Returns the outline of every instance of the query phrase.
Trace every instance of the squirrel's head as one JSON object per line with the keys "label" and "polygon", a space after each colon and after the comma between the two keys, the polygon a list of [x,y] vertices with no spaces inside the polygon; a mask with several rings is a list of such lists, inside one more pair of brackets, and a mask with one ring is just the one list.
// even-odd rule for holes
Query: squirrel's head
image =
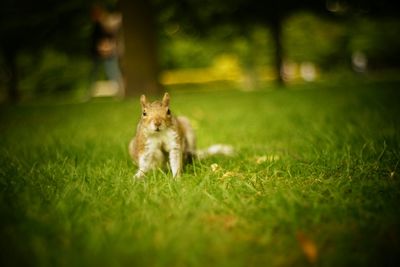
{"label": "squirrel's head", "polygon": [[165,93],[163,97],[162,101],[148,102],[146,96],[144,95],[141,96],[140,100],[142,111],[141,119],[142,125],[147,131],[155,133],[160,132],[164,130],[169,127],[172,123],[172,115],[169,106],[170,98],[168,93]]}

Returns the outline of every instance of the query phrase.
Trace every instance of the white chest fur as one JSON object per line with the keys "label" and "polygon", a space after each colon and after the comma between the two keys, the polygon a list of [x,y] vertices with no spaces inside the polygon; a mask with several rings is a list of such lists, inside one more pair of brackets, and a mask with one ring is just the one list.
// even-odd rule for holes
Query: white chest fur
{"label": "white chest fur", "polygon": [[156,132],[148,136],[145,143],[145,150],[147,151],[151,151],[160,150],[163,152],[170,152],[172,148],[173,150],[178,144],[178,137],[177,133],[173,130],[172,129],[168,129],[160,132]]}
{"label": "white chest fur", "polygon": [[159,167],[166,161],[166,155],[168,155],[170,166],[174,177],[180,174],[182,166],[182,148],[179,141],[180,139],[177,132],[172,129],[166,129],[166,130],[158,132],[153,133],[147,136],[143,153],[139,157],[139,170],[135,176],[139,177],[143,176],[146,171]]}

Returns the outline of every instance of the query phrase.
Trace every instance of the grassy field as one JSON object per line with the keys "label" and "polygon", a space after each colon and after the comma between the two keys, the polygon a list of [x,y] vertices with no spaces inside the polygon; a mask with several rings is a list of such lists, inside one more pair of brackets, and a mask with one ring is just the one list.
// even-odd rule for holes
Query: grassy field
{"label": "grassy field", "polygon": [[144,182],[134,182],[131,178],[136,169],[128,158],[127,145],[134,132],[139,115],[138,99],[124,101],[100,100],[79,104],[2,106],[0,121],[0,240],[1,266],[308,266],[400,266],[400,186],[399,176],[400,146],[400,82],[349,82],[338,84],[308,84],[284,90],[264,90],[253,92],[199,90],[195,92],[172,90],[171,103],[173,113],[188,115],[197,129],[199,148],[216,143],[229,143],[236,148],[237,154],[232,158],[217,157],[195,162],[186,168],[180,181],[174,181],[168,171],[150,173]]}

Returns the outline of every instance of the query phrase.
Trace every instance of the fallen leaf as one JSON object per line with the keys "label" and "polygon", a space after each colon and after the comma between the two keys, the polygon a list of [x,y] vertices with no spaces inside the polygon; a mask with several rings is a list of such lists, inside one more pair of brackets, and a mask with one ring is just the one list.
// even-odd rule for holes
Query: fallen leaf
{"label": "fallen leaf", "polygon": [[243,174],[237,172],[229,171],[227,172],[225,172],[220,179],[233,178],[231,177],[243,178]]}
{"label": "fallen leaf", "polygon": [[256,161],[257,164],[261,164],[267,161],[267,156],[260,156],[262,157],[258,157],[257,156]]}
{"label": "fallen leaf", "polygon": [[215,163],[214,163],[210,165],[212,172],[216,172],[220,170],[221,169],[219,165]]}
{"label": "fallen leaf", "polygon": [[312,264],[313,264],[317,261],[318,255],[318,250],[316,245],[315,242],[308,237],[302,232],[298,231],[300,232],[297,232],[296,237],[300,246],[308,261]]}
{"label": "fallen leaf", "polygon": [[256,157],[256,162],[257,164],[261,164],[268,161],[269,162],[275,161],[280,159],[281,158],[277,155],[264,155],[262,156]]}
{"label": "fallen leaf", "polygon": [[222,226],[225,230],[229,230],[235,227],[237,223],[238,219],[236,216],[232,215],[222,215],[210,214],[212,215],[208,215],[204,216],[204,219],[208,224],[218,226]]}

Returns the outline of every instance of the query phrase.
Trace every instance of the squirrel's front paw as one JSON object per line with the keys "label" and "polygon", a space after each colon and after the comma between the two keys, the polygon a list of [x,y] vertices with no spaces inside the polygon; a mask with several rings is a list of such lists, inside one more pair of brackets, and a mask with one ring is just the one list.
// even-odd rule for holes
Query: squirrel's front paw
{"label": "squirrel's front paw", "polygon": [[138,170],[136,174],[133,176],[133,180],[143,180],[145,175],[145,173],[143,171],[139,170]]}

